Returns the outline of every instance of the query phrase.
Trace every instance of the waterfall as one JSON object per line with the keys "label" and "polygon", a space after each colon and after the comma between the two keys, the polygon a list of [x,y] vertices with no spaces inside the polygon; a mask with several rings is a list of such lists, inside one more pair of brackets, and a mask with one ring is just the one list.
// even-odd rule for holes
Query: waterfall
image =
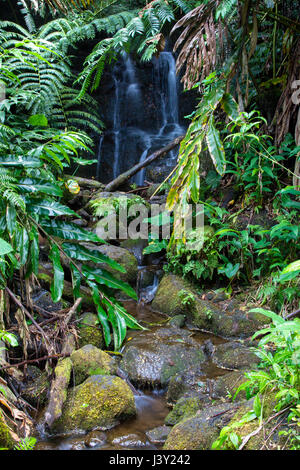
{"label": "waterfall", "polygon": [[[99,140],[97,178],[101,180],[101,165],[105,154],[107,166],[111,168],[110,179],[115,178],[121,173],[137,163],[142,162],[154,151],[166,145],[180,135],[185,132],[179,121],[179,112],[178,93],[179,85],[176,70],[175,59],[172,52],[164,51],[157,58],[153,58],[148,67],[152,66],[152,80],[150,75],[149,83],[143,83],[140,77],[142,68],[137,68],[132,58],[127,54],[122,56],[115,65],[112,72],[112,80],[114,87],[114,94],[111,108],[112,126],[106,133],[110,138],[111,144],[105,144],[106,137]],[[145,169],[142,169],[132,180],[139,186],[144,185],[145,175]],[[167,164],[172,166],[177,156],[176,150],[169,153]],[[146,120],[147,105],[153,112],[153,118]],[[103,149],[110,145],[109,151]]]}

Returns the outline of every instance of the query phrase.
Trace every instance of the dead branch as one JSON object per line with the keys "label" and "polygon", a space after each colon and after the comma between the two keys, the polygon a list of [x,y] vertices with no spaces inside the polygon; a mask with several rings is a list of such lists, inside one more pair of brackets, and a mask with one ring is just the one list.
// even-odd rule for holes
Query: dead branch
{"label": "dead branch", "polygon": [[109,192],[114,190],[127,181],[133,176],[141,170],[147,166],[155,160],[160,157],[162,157],[179,144],[183,139],[185,135],[182,135],[173,140],[170,144],[158,150],[152,154],[142,162],[138,163],[133,167],[120,175],[112,181],[105,186],[105,191]]}

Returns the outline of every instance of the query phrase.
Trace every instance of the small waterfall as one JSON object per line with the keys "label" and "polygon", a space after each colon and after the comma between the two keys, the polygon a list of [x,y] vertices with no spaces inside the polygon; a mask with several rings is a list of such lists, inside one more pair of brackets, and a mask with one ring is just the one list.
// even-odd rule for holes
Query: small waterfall
{"label": "small waterfall", "polygon": [[[132,58],[128,55],[123,55],[115,65],[113,69],[112,78],[114,86],[114,96],[112,105],[112,129],[106,133],[113,145],[113,154],[110,161],[111,146],[107,154],[106,139],[100,138],[98,153],[97,178],[101,180],[101,169],[100,160],[106,157],[106,162],[111,169],[111,180],[138,162],[143,162],[151,153],[167,144],[186,131],[179,123],[179,112],[178,93],[179,85],[176,70],[175,58],[171,52],[165,51],[160,54],[159,58],[153,58],[151,63],[152,71],[152,83],[150,78],[149,84],[141,82],[141,70],[137,68]],[[144,184],[146,170],[142,169],[132,180],[140,187]],[[153,110],[154,119],[150,121],[144,118],[147,114],[145,106],[150,106]],[[173,165],[178,153],[174,149],[169,155],[168,165]]]}
{"label": "small waterfall", "polygon": [[103,133],[100,137],[99,142],[98,149],[97,162],[96,177],[98,181],[100,177],[101,167],[101,161],[102,149],[104,137]]}

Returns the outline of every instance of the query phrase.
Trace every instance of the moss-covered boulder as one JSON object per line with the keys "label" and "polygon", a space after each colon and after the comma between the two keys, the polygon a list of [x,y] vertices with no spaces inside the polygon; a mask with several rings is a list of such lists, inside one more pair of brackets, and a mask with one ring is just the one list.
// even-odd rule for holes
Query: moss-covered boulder
{"label": "moss-covered boulder", "polygon": [[[260,426],[258,418],[238,426],[235,425],[242,420],[244,415],[253,408],[253,401],[251,400],[244,403],[236,412],[227,424],[229,427],[234,426],[234,432],[238,434],[242,439],[249,435],[250,437],[243,448],[245,450],[279,450],[284,448],[287,449],[288,447],[287,437],[279,434],[282,430],[287,431],[287,418],[289,413],[277,415],[276,411],[274,409],[277,401],[275,398],[276,392],[272,392],[263,399],[263,408],[262,412],[264,421],[264,425]],[[232,449],[229,442],[227,446],[228,451]],[[265,439],[267,435],[269,439]]]}
{"label": "moss-covered boulder", "polygon": [[185,314],[187,311],[187,307],[178,293],[183,290],[187,290],[193,294],[188,282],[183,279],[179,276],[171,274],[166,274],[162,279],[160,283],[154,299],[152,303],[152,308],[155,310],[173,317],[180,314]]}
{"label": "moss-covered boulder", "polygon": [[124,268],[125,272],[120,272],[106,264],[102,266],[108,271],[112,273],[116,278],[128,283],[133,284],[136,282],[138,274],[138,263],[136,257],[127,249],[112,245],[102,245],[97,247],[97,251],[102,254],[110,258],[115,261],[119,264]]}
{"label": "moss-covered boulder", "polygon": [[94,429],[108,429],[113,427],[120,421],[135,415],[136,411],[135,401],[133,393],[125,381],[115,376],[93,375],[84,382],[69,391],[68,397],[63,409],[62,417],[53,425],[56,432],[71,432],[77,430],[90,431]]}
{"label": "moss-covered boulder", "polygon": [[93,375],[112,375],[116,373],[117,368],[117,364],[114,358],[113,358],[103,351],[94,346],[89,344],[73,352],[70,357],[73,367],[73,379],[75,384],[78,385],[90,376]]}
{"label": "moss-covered boulder", "polygon": [[0,449],[13,449],[15,442],[12,437],[7,425],[6,424],[4,420],[3,416],[0,409]]}
{"label": "moss-covered boulder", "polygon": [[245,338],[250,336],[269,321],[261,315],[248,312],[246,307],[231,299],[227,299],[222,302],[204,299],[189,282],[179,276],[171,274],[167,274],[162,278],[151,307],[155,310],[173,317],[180,314],[186,315],[188,321],[200,329],[228,338]]}
{"label": "moss-covered boulder", "polygon": [[233,341],[226,343],[215,346],[212,357],[212,360],[218,367],[227,369],[238,370],[247,368],[251,368],[260,362],[260,360],[256,354],[252,350],[241,343],[236,341]]}
{"label": "moss-covered boulder", "polygon": [[177,424],[181,421],[188,418],[193,416],[207,404],[206,400],[204,400],[199,396],[192,396],[188,397],[181,397],[177,402],[170,413],[169,413],[165,419],[165,425],[173,426]]}
{"label": "moss-covered boulder", "polygon": [[90,344],[96,347],[101,349],[104,345],[104,340],[102,330],[100,327],[98,318],[96,314],[90,312],[86,312],[80,317],[79,328],[79,346],[82,347],[88,344]]}
{"label": "moss-covered boulder", "polygon": [[231,403],[220,403],[197,412],[194,416],[179,422],[171,431],[163,448],[165,450],[209,450],[212,444],[219,434],[220,429],[226,425],[236,411],[236,406]]}
{"label": "moss-covered boulder", "polygon": [[[210,380],[209,386],[210,390],[211,398],[215,399],[233,397],[237,389],[241,384],[247,380],[244,371],[234,371],[225,374],[217,378],[218,379]],[[239,400],[245,398],[245,392],[241,391],[238,396]]]}

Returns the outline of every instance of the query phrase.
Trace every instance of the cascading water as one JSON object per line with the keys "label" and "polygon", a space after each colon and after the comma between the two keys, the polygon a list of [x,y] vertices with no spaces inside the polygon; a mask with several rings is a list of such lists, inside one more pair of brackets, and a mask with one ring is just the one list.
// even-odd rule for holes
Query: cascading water
{"label": "cascading water", "polygon": [[[101,169],[104,155],[106,159],[106,166],[111,170],[106,170],[107,178],[111,180],[137,163],[142,162],[154,151],[166,145],[177,137],[186,131],[180,124],[178,92],[179,86],[176,70],[175,59],[172,52],[165,51],[160,54],[159,58],[154,58],[148,68],[152,67],[152,78],[148,79],[148,83],[142,83],[141,76],[141,69],[136,66],[130,56],[125,55],[115,64],[112,75],[114,90],[112,109],[111,129],[106,132],[104,139],[100,140],[98,154],[97,178],[101,180],[102,174]],[[142,169],[132,180],[139,186],[144,184],[146,170]],[[168,156],[166,166],[172,166],[177,156],[177,151],[173,150]],[[152,118],[147,117],[147,112],[151,108]]]}

